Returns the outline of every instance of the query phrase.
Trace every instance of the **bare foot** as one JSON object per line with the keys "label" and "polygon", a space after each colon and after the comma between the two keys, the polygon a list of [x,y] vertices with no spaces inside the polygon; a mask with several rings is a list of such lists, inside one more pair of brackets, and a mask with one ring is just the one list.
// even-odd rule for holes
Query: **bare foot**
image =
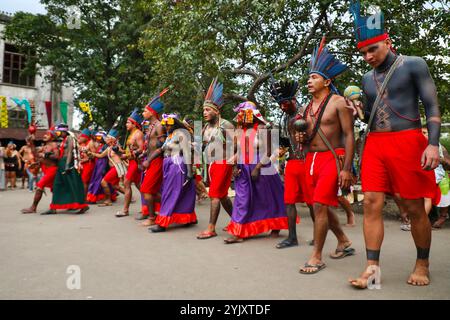
{"label": "bare foot", "polygon": [[32,213],[36,213],[36,209],[32,208],[25,208],[27,209],[23,209],[22,208],[21,213],[26,214]]}
{"label": "bare foot", "polygon": [[273,238],[278,238],[279,236],[280,230],[272,230],[270,234],[270,237]]}
{"label": "bare foot", "polygon": [[351,215],[347,217],[347,223],[344,225],[347,227],[354,227],[356,225],[355,222],[355,216],[353,212],[351,212]]}
{"label": "bare foot", "polygon": [[243,238],[240,238],[236,236],[232,236],[232,237],[224,239],[224,243],[227,244],[238,243],[243,242]]}
{"label": "bare foot", "polygon": [[112,202],[107,200],[102,203],[98,204],[98,207],[101,207],[112,206]]}
{"label": "bare foot", "polygon": [[356,279],[350,278],[348,279],[349,283],[354,287],[360,289],[366,289],[368,286],[368,281],[369,277],[375,273],[375,270],[371,269],[373,268],[370,264],[366,269],[360,276],[359,278],[354,278]]}
{"label": "bare foot", "polygon": [[429,277],[429,271],[428,262],[424,263],[422,263],[416,262],[415,270],[413,272],[410,276],[407,282],[409,284],[415,286],[424,286],[429,285],[430,282]]}
{"label": "bare foot", "polygon": [[438,218],[439,219],[435,221],[432,226],[433,229],[438,229],[443,228],[441,227],[445,224],[447,217],[445,216],[441,216]]}
{"label": "bare foot", "polygon": [[147,218],[149,219],[145,219],[140,225],[146,227],[155,225],[155,218]]}

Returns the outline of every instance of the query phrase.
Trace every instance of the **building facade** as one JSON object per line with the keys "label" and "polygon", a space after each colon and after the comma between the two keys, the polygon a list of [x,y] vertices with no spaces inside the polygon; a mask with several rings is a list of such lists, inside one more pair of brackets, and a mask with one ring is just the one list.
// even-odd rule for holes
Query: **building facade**
{"label": "building facade", "polygon": [[19,53],[16,47],[4,37],[4,30],[7,23],[11,20],[11,16],[4,13],[0,13],[0,96],[6,96],[8,112],[8,128],[0,128],[0,139],[23,139],[27,134],[28,123],[26,111],[22,108],[17,106],[11,98],[26,99],[30,102],[32,109],[34,121],[38,129],[38,138],[49,126],[45,104],[46,101],[52,101],[52,120],[54,124],[62,122],[60,110],[60,102],[64,101],[68,103],[68,111],[67,120],[69,127],[72,127],[74,91],[72,87],[64,87],[59,90],[54,90],[49,82],[45,80],[45,75],[52,73],[52,68],[36,66],[36,70],[40,71],[41,75],[37,71],[35,75],[25,75],[21,72],[25,67],[27,59],[26,55]]}

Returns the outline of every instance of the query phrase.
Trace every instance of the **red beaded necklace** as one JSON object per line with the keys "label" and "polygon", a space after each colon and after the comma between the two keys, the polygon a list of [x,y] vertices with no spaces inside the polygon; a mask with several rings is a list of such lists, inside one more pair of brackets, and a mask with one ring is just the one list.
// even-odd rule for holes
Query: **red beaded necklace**
{"label": "red beaded necklace", "polygon": [[328,98],[332,93],[331,91],[330,94],[325,97],[321,102],[318,108],[315,112],[312,112],[312,109],[313,101],[312,99],[306,108],[304,114],[304,119],[306,119],[308,115],[308,114],[317,119],[317,116],[323,108],[325,104],[325,103],[328,99]]}

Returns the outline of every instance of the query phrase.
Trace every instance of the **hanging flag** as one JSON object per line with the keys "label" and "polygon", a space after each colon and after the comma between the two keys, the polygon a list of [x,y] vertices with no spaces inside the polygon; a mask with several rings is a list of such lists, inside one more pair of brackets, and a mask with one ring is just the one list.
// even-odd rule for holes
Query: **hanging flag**
{"label": "hanging flag", "polygon": [[25,106],[25,109],[27,113],[28,124],[30,125],[32,121],[32,112],[31,107],[28,100],[26,99],[21,100],[17,98],[11,97],[11,101],[12,100],[20,107]]}
{"label": "hanging flag", "polygon": [[5,96],[0,96],[0,128],[8,128],[8,118],[7,101]]}
{"label": "hanging flag", "polygon": [[93,121],[93,119],[90,107],[89,102],[79,102],[79,107],[80,105],[81,110],[89,115],[89,120],[92,121]]}
{"label": "hanging flag", "polygon": [[64,102],[60,102],[60,109],[61,115],[63,119],[63,121],[65,124],[69,124],[67,122],[68,104],[68,103],[63,101]]}
{"label": "hanging flag", "polygon": [[51,128],[52,124],[52,102],[50,101],[45,101],[45,105],[46,111],[48,122],[48,127]]}

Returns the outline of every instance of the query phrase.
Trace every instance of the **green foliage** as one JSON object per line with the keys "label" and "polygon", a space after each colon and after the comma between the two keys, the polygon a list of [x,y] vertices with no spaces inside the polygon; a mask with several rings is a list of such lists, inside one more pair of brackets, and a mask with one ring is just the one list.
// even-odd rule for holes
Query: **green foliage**
{"label": "green foliage", "polygon": [[[232,106],[242,100],[249,99],[256,101],[268,117],[276,117],[278,108],[269,95],[267,72],[272,71],[276,79],[295,78],[301,82],[299,100],[305,102],[308,98],[306,88],[309,54],[325,33],[327,41],[337,56],[348,64],[351,70],[337,80],[337,87],[342,90],[349,84],[360,84],[361,76],[369,69],[355,49],[352,20],[348,9],[349,1],[248,0],[184,1],[150,0],[42,0],[48,11],[47,15],[16,14],[7,29],[7,37],[18,43],[24,50],[35,49],[37,62],[43,65],[53,65],[58,75],[52,79],[56,84],[73,83],[78,90],[77,98],[88,100],[94,108],[95,122],[108,127],[119,114],[127,114],[135,107],[142,107],[154,93],[169,85],[172,89],[164,98],[168,110],[201,117],[203,97],[213,77],[217,76],[224,83],[226,98],[224,117],[232,118]],[[390,1],[372,0],[362,1],[362,8],[378,4],[385,14],[387,28],[392,37],[395,48],[402,54],[422,56],[426,59],[437,86],[441,108],[446,118],[450,109],[450,99],[448,83],[450,75],[448,56],[449,24],[448,5],[443,2],[432,2],[421,0],[396,0]],[[82,13],[81,29],[69,30],[64,24],[65,8],[70,5],[77,5]]]}

